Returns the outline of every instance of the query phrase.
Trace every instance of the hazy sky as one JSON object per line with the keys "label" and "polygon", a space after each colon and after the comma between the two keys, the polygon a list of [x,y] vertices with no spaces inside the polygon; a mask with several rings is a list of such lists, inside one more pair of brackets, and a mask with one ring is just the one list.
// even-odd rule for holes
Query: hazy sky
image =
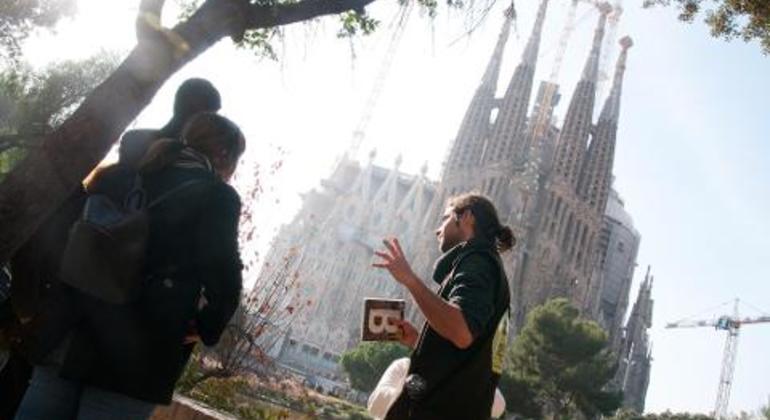
{"label": "hazy sky", "polygon": [[[647,411],[678,410],[709,412],[714,406],[725,334],[712,329],[666,330],[663,324],[690,316],[709,318],[730,310],[730,305],[712,308],[739,296],[753,306],[743,306],[744,316],[770,312],[770,150],[770,120],[767,103],[770,96],[770,58],[761,55],[758,45],[714,40],[702,24],[685,25],[677,21],[673,9],[641,9],[641,0],[627,0],[617,36],[631,34],[636,44],[629,52],[615,163],[616,185],[642,236],[632,301],[646,265],[651,264],[655,275],[652,377],[647,400]],[[370,11],[383,22],[380,32],[366,40],[337,40],[334,18],[311,25],[297,25],[287,30],[284,40],[276,42],[280,61],[260,60],[224,41],[173,76],[136,122],[136,126],[159,126],[169,118],[173,92],[183,79],[194,76],[210,78],[223,94],[223,113],[240,123],[249,140],[248,156],[240,169],[242,190],[258,162],[266,190],[257,205],[260,236],[251,247],[264,255],[275,228],[288,221],[301,202],[300,193],[316,187],[348,145],[392,32],[387,26],[397,14],[393,0],[381,0]],[[377,163],[390,167],[398,154],[403,154],[402,171],[414,173],[426,161],[434,178],[493,49],[507,2],[499,2],[480,29],[464,39],[462,13],[444,11],[432,22],[415,10],[395,58],[359,155],[377,147]],[[27,52],[37,66],[56,59],[83,57],[101,48],[127,50],[133,44],[133,20],[139,0],[80,0],[81,15],[73,22],[63,22],[56,37],[41,36],[28,43]],[[766,363],[770,340],[770,324],[748,326],[741,332],[730,410],[753,410],[766,402],[770,391],[770,364]],[[563,98],[556,114],[563,115],[587,53],[597,14],[585,3],[578,10],[577,28],[570,42],[560,80]],[[551,0],[538,67],[539,80],[549,75],[569,1]],[[503,93],[530,30],[538,2],[518,0],[518,39],[514,33],[507,47],[499,91]],[[276,172],[269,169],[278,161],[284,163]],[[172,3],[166,21],[173,21]]]}

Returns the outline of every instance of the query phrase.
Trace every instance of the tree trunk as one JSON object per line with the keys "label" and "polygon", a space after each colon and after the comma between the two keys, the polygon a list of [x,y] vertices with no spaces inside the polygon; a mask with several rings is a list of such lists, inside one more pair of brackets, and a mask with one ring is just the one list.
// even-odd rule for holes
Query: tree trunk
{"label": "tree trunk", "polygon": [[33,234],[35,230],[81,182],[106,154],[123,131],[149,103],[166,80],[184,65],[226,36],[240,39],[247,28],[264,28],[307,20],[319,16],[361,8],[374,0],[309,0],[272,6],[257,6],[245,0],[206,0],[188,20],[179,24],[171,31],[151,31],[140,38],[138,44],[116,70],[88,96],[78,109],[58,129],[46,136],[40,148],[33,149],[0,184],[0,264],[8,260],[16,250]]}

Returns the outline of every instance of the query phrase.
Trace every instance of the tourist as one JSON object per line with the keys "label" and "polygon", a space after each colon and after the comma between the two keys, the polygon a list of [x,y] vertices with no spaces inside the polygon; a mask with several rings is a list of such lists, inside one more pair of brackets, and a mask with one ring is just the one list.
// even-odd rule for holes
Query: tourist
{"label": "tourist", "polygon": [[200,78],[191,78],[184,81],[176,91],[173,108],[173,114],[170,120],[160,129],[137,129],[126,132],[122,137],[119,148],[119,162],[126,165],[135,166],[146,152],[154,141],[162,138],[179,140],[184,126],[192,116],[202,112],[218,112],[221,107],[221,98],[220,94],[210,81]]}
{"label": "tourist", "polygon": [[408,373],[403,390],[388,412],[386,420],[416,419],[423,420],[489,420],[496,387],[502,370],[507,342],[508,316],[510,293],[502,262],[499,254],[511,248],[515,241],[510,227],[501,225],[494,205],[485,197],[473,194],[464,194],[450,199],[436,234],[443,254],[436,263],[432,279],[441,285],[438,292],[433,292],[412,270],[397,239],[385,239],[386,252],[375,252],[379,259],[372,265],[388,270],[392,277],[408,290],[426,321],[419,334],[412,324],[404,320],[396,321],[402,330],[400,342],[413,349]]}
{"label": "tourist", "polygon": [[[174,388],[197,340],[209,346],[216,344],[239,303],[241,288],[241,264],[238,253],[238,221],[240,213],[240,200],[234,189],[227,184],[245,147],[244,137],[236,125],[225,118],[212,113],[200,113],[188,122],[182,133],[182,140],[164,139],[155,140],[137,166],[149,202],[174,189],[175,196],[149,209],[149,232],[144,284],[137,300],[123,305],[109,303],[66,285],[53,285],[58,291],[49,300],[69,303],[41,310],[33,332],[39,337],[62,336],[56,317],[69,317],[70,313],[55,313],[56,308],[74,309],[78,315],[76,322],[59,343],[36,364],[30,386],[17,413],[17,419],[85,418],[136,419],[149,418],[156,405],[170,403]],[[87,185],[87,194],[103,194],[120,203],[136,183],[136,172],[123,165],[113,165],[97,172]]]}

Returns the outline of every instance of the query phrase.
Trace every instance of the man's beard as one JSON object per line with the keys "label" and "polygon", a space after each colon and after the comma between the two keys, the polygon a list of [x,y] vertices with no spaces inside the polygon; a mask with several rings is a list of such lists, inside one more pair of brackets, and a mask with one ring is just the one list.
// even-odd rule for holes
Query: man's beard
{"label": "man's beard", "polygon": [[455,238],[444,236],[442,236],[440,241],[439,244],[439,248],[442,253],[445,253],[456,246],[461,241],[457,238]]}

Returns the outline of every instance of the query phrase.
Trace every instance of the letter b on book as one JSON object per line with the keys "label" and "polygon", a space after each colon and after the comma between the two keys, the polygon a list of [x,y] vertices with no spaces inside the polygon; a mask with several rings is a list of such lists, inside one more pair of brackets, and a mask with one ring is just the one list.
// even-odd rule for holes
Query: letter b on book
{"label": "letter b on book", "polygon": [[393,321],[403,319],[405,302],[403,300],[366,298],[364,302],[364,312],[362,330],[362,341],[380,341],[397,340],[399,335],[399,328],[395,325],[393,325]]}

